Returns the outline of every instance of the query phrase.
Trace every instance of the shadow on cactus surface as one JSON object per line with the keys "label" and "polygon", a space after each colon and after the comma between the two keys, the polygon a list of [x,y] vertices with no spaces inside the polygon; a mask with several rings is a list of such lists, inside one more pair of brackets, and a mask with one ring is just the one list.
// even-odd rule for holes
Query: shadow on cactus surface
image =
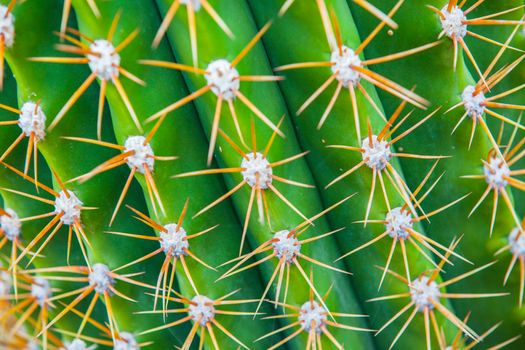
{"label": "shadow on cactus surface", "polygon": [[0,0],[0,350],[262,349],[525,349],[525,117],[525,4],[519,0]]}

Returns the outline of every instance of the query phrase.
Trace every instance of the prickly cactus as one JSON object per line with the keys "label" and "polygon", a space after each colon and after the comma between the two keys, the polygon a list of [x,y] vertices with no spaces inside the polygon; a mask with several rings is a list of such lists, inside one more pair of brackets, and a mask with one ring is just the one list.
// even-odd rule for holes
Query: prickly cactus
{"label": "prickly cactus", "polygon": [[525,345],[525,180],[525,124],[522,120],[525,95],[525,12],[522,0],[438,0],[0,0],[0,349],[184,349],[523,349]]}

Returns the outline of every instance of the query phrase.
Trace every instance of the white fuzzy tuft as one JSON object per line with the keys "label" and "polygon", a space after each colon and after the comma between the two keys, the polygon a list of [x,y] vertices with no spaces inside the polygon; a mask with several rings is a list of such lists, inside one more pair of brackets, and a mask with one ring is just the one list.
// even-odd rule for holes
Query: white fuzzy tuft
{"label": "white fuzzy tuft", "polygon": [[385,219],[387,223],[385,225],[390,237],[395,238],[401,239],[405,239],[409,237],[409,230],[413,228],[412,218],[411,214],[407,211],[402,209],[401,207],[397,207],[388,212]]}
{"label": "white fuzzy tuft", "polygon": [[83,204],[79,199],[72,191],[68,191],[69,199],[64,191],[60,191],[58,196],[55,199],[55,213],[59,214],[64,213],[60,220],[66,225],[71,225],[75,223],[76,220],[80,222],[81,214],[81,207]]}
{"label": "white fuzzy tuft", "polygon": [[356,55],[354,51],[346,46],[342,46],[342,55],[340,54],[339,49],[334,50],[331,55],[331,64],[332,62],[331,71],[335,74],[336,78],[339,82],[343,83],[343,86],[348,88],[351,85],[355,87],[361,78],[358,71],[354,70],[352,66],[362,67],[362,63],[358,55]]}
{"label": "white fuzzy tuft", "polygon": [[380,171],[384,169],[389,161],[391,157],[391,150],[387,142],[383,140],[379,141],[376,135],[372,135],[372,146],[370,146],[370,141],[368,137],[365,137],[362,141],[361,147],[363,150],[362,154],[362,158],[367,166],[373,169]]}
{"label": "white fuzzy tuft", "polygon": [[509,235],[508,239],[510,247],[510,250],[513,255],[514,256],[518,258],[525,258],[525,234],[519,234],[520,232],[518,228],[514,228]]}
{"label": "white fuzzy tuft", "polygon": [[507,186],[509,182],[504,178],[510,176],[510,170],[505,160],[498,156],[492,156],[484,166],[484,173],[486,182],[490,185],[492,189],[498,190]]}
{"label": "white fuzzy tuft", "polygon": [[97,39],[89,47],[91,53],[86,55],[89,60],[88,64],[92,72],[99,78],[107,81],[119,76],[119,70],[121,58],[119,54],[116,51],[112,43],[103,39]]}
{"label": "white fuzzy tuft", "polygon": [[3,270],[0,270],[0,296],[5,296],[9,294],[12,286],[12,280],[10,275],[7,271]]}
{"label": "white fuzzy tuft", "polygon": [[267,189],[272,182],[272,177],[273,171],[268,160],[261,153],[257,152],[254,157],[253,152],[245,154],[249,159],[243,158],[241,163],[241,167],[245,169],[241,173],[243,177],[252,188],[257,184],[257,175],[258,173],[259,180],[258,184],[261,189]]}
{"label": "white fuzzy tuft", "polygon": [[0,228],[4,233],[8,240],[13,241],[19,237],[21,233],[21,223],[19,217],[15,211],[11,209],[7,208],[5,210],[8,215],[0,216]]}
{"label": "white fuzzy tuft", "polygon": [[40,277],[36,277],[33,281],[31,285],[31,297],[35,298],[40,307],[43,307],[48,299],[52,296],[51,288],[49,282],[45,279]]}
{"label": "white fuzzy tuft", "polygon": [[124,145],[125,147],[124,153],[125,152],[133,151],[134,153],[126,158],[127,163],[130,168],[136,167],[138,172],[144,174],[145,172],[145,168],[144,164],[146,164],[151,172],[153,171],[154,167],[154,154],[152,149],[149,143],[145,144],[144,145],[146,138],[142,136],[131,136],[127,138]]}
{"label": "white fuzzy tuft", "polygon": [[184,5],[191,4],[194,11],[199,11],[201,7],[201,1],[199,0],[180,0],[180,3]]}
{"label": "white fuzzy tuft", "polygon": [[462,92],[461,96],[465,110],[467,113],[467,115],[473,118],[480,117],[484,114],[485,108],[484,104],[486,100],[484,95],[481,91],[475,95],[474,94],[476,88],[472,85],[468,85]]}
{"label": "white fuzzy tuft", "polygon": [[444,18],[440,17],[440,21],[443,31],[445,35],[456,40],[462,39],[467,33],[467,25],[463,23],[467,19],[463,11],[459,7],[455,6],[452,8],[450,12],[447,9],[448,5],[445,5],[441,10],[442,15],[443,14]]}
{"label": "white fuzzy tuft", "polygon": [[231,63],[224,59],[220,59],[211,62],[206,69],[207,74],[205,76],[207,82],[214,94],[218,96],[222,96],[225,101],[231,101],[236,97],[235,92],[239,90],[240,86],[239,75],[238,71],[233,67],[231,67]]}
{"label": "white fuzzy tuft", "polygon": [[36,142],[40,141],[44,139],[46,134],[46,117],[41,107],[33,102],[27,102],[22,105],[19,117],[18,124],[19,126],[27,137],[30,137],[31,133],[34,133],[35,140]]}
{"label": "white fuzzy tuft", "polygon": [[119,335],[120,339],[116,339],[114,345],[113,350],[140,350],[140,346],[133,335],[131,333],[125,332],[120,332]]}
{"label": "white fuzzy tuft", "polygon": [[87,345],[83,340],[79,339],[75,339],[71,342],[65,342],[65,346],[59,349],[62,350],[94,350],[96,347],[96,345],[87,346]]}
{"label": "white fuzzy tuft", "polygon": [[429,283],[429,278],[426,276],[422,276],[412,281],[410,288],[410,296],[416,307],[421,313],[425,308],[432,309],[435,307],[430,300],[438,302],[441,295],[441,293],[437,284],[435,281]]}
{"label": "white fuzzy tuft", "polygon": [[110,287],[114,286],[116,282],[110,275],[110,270],[107,265],[99,263],[92,265],[92,270],[89,274],[89,286],[95,286],[95,291],[100,294],[107,292],[111,294]]}
{"label": "white fuzzy tuft", "polygon": [[32,340],[30,340],[25,346],[24,350],[40,350],[40,346],[35,342]]}
{"label": "white fuzzy tuft", "polygon": [[320,334],[322,332],[322,328],[325,324],[327,320],[326,316],[327,312],[325,308],[320,305],[315,301],[308,301],[303,304],[300,310],[300,314],[298,318],[301,323],[301,327],[308,333],[312,330],[312,322],[316,333]]}
{"label": "white fuzzy tuft", "polygon": [[0,5],[0,35],[3,35],[5,48],[9,48],[12,47],[14,43],[15,34],[15,30],[14,25],[15,19],[12,13],[8,13],[8,7],[6,6]]}
{"label": "white fuzzy tuft", "polygon": [[199,322],[201,326],[205,326],[214,318],[215,314],[215,309],[213,305],[213,300],[205,296],[201,295],[196,295],[191,301],[193,302],[189,306],[189,314],[195,322]]}
{"label": "white fuzzy tuft", "polygon": [[189,243],[187,239],[187,233],[182,226],[177,231],[177,225],[172,223],[164,226],[167,232],[160,232],[160,244],[166,254],[169,254],[174,257],[178,257],[182,255],[186,255],[188,254],[184,251],[189,247]]}
{"label": "white fuzzy tuft", "polygon": [[301,249],[301,245],[296,237],[293,235],[289,238],[290,231],[286,230],[282,230],[275,233],[273,238],[278,240],[272,243],[272,245],[276,254],[277,258],[281,259],[284,256],[287,263],[292,263],[294,258],[299,255]]}

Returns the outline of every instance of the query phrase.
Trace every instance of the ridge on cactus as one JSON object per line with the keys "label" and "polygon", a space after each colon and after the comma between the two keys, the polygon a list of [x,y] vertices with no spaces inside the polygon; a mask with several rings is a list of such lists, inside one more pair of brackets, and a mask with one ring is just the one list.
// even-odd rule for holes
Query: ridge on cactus
{"label": "ridge on cactus", "polygon": [[[248,208],[244,222],[244,226],[240,247],[240,252],[242,252],[246,234],[250,220],[252,207],[255,201],[257,206],[259,222],[264,222],[265,215],[270,224],[270,217],[266,192],[268,189],[278,197],[301,218],[309,222],[311,221],[293,205],[275,186],[272,182],[275,181],[298,187],[307,188],[314,188],[314,186],[302,183],[273,174],[273,169],[287,164],[305,156],[308,152],[300,153],[284,159],[271,162],[267,158],[276,136],[278,132],[274,131],[261,153],[258,148],[254,125],[252,122],[252,149],[246,152],[220,129],[218,133],[222,136],[241,158],[241,166],[233,168],[213,169],[201,170],[175,175],[176,178],[205,175],[210,174],[233,173],[237,172],[242,174],[242,181],[231,190],[199,211],[195,216],[200,215],[222,202],[246,185],[250,186],[250,199],[248,204]],[[280,123],[276,126],[279,127]]]}
{"label": "ridge on cactus", "polygon": [[202,69],[183,65],[176,63],[152,60],[141,60],[142,64],[184,71],[202,75],[205,77],[207,84],[192,94],[164,108],[155,114],[148,118],[148,122],[159,118],[164,119],[168,113],[188,103],[209,91],[217,96],[217,100],[213,122],[208,155],[208,165],[210,165],[212,158],[220,123],[221,111],[224,102],[227,103],[239,137],[244,145],[245,143],[239,124],[239,120],[235,109],[234,100],[237,98],[245,105],[262,121],[269,127],[281,136],[285,136],[274,123],[255,105],[240,91],[240,82],[244,81],[249,82],[268,82],[277,81],[283,78],[276,76],[259,76],[241,75],[236,68],[271,26],[271,21],[260,30],[231,62],[224,59],[219,59],[209,63],[206,69]]}
{"label": "ridge on cactus", "polygon": [[[381,234],[337,259],[340,260],[365,248],[388,236],[392,239],[391,247],[381,279],[379,283],[379,289],[381,288],[397,245],[400,243],[407,280],[411,280],[410,271],[406,250],[406,241],[414,246],[418,251],[423,252],[422,246],[430,250],[434,254],[452,265],[438,249],[440,249],[466,262],[472,263],[452,250],[430,238],[420,233],[414,228],[414,224],[428,219],[437,214],[456,204],[468,196],[468,194],[428,213],[424,212],[419,216],[410,209],[406,203],[399,207],[394,207],[387,212],[385,219],[381,220],[365,220],[364,223],[381,224],[385,226],[386,230]],[[421,207],[423,200],[429,195],[443,175],[439,176],[434,183],[430,185],[430,188],[417,199],[416,197],[430,177],[438,163],[439,159],[434,164],[412,195],[414,208]],[[430,263],[435,264],[432,258],[425,253],[422,253],[423,257],[427,259]]]}
{"label": "ridge on cactus", "polygon": [[[129,98],[120,80],[120,74],[138,84],[145,85],[143,81],[120,65],[121,59],[120,53],[138,36],[138,30],[134,30],[123,40],[117,44],[112,43],[121,15],[119,11],[115,16],[106,37],[102,38],[92,39],[75,29],[69,28],[65,30],[71,34],[61,34],[60,37],[73,45],[63,44],[58,44],[57,49],[62,52],[83,55],[79,57],[35,57],[29,58],[33,61],[40,62],[67,64],[87,64],[92,72],[89,76],[73,94],[53,120],[49,126],[50,131],[56,127],[62,119],[89,87],[97,78],[100,80],[100,92],[98,105],[97,132],[98,139],[101,139],[102,131],[102,120],[107,81],[111,81],[118,91],[122,100],[125,104],[135,125],[140,132],[143,130]],[[80,39],[86,40],[88,44],[83,43]],[[77,38],[70,35],[77,35]]]}

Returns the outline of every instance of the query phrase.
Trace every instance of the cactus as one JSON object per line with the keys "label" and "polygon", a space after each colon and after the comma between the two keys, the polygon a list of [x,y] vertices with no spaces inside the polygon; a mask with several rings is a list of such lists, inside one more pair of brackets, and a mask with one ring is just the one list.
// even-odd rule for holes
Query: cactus
{"label": "cactus", "polygon": [[0,0],[0,349],[286,349],[522,349],[525,345],[525,240],[524,209],[525,125],[522,117],[525,80],[525,18],[523,1],[328,0]]}

